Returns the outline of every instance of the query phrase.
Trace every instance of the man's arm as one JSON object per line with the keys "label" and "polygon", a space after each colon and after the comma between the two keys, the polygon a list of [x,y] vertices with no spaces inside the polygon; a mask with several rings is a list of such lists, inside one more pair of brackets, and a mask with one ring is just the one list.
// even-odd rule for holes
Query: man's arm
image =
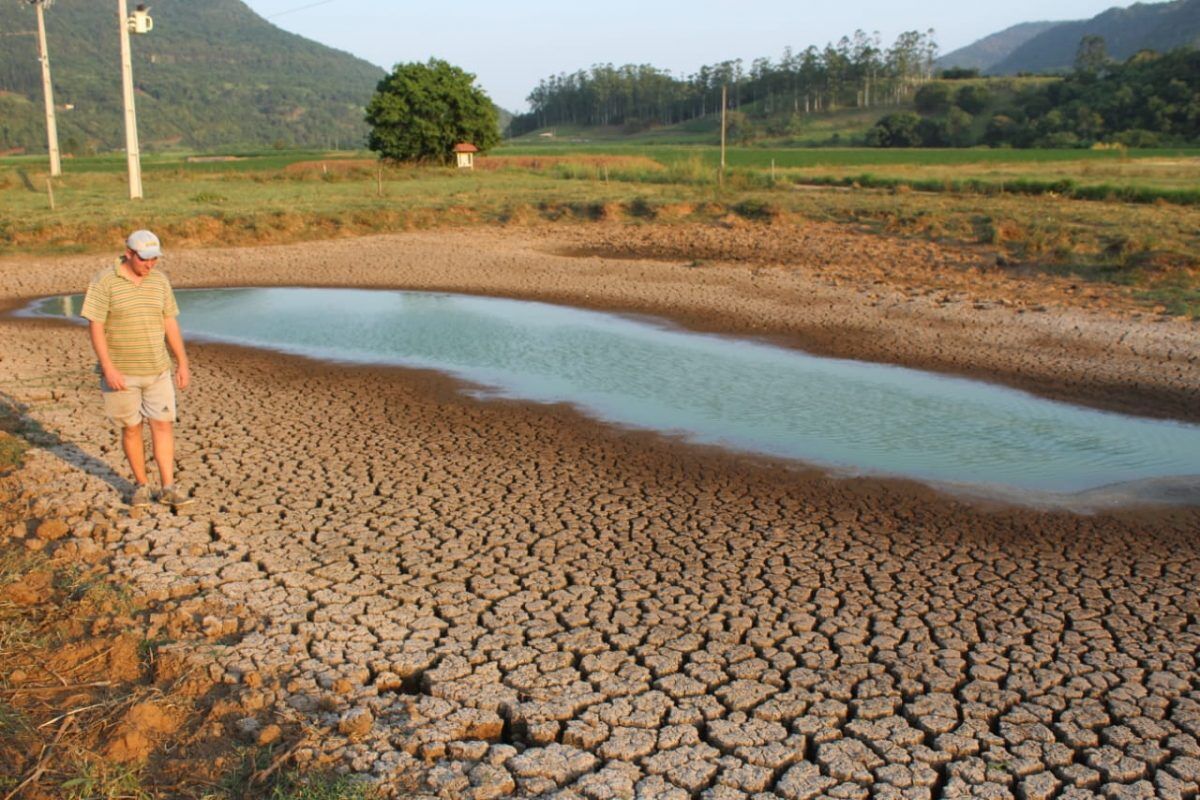
{"label": "man's arm", "polygon": [[180,390],[186,389],[190,381],[189,365],[180,328],[176,317],[165,317],[164,322],[164,327],[167,344],[176,361],[176,384]]}
{"label": "man's arm", "polygon": [[105,335],[104,322],[89,321],[89,333],[92,345],[97,357],[105,381],[110,388],[117,391],[125,390],[126,386],[122,373],[113,366],[108,350]]}

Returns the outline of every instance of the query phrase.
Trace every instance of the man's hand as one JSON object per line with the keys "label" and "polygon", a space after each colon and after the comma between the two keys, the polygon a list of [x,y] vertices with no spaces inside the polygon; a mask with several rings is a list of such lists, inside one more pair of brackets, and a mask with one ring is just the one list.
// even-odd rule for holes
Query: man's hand
{"label": "man's hand", "polygon": [[102,372],[105,382],[110,389],[116,391],[121,391],[127,389],[123,374],[114,367],[103,368]]}
{"label": "man's hand", "polygon": [[123,374],[112,364],[108,352],[108,348],[105,336],[104,323],[93,320],[89,322],[90,339],[97,357],[103,379],[109,389],[115,391],[121,391],[127,388]]}
{"label": "man's hand", "polygon": [[187,356],[184,347],[181,331],[176,317],[164,317],[164,332],[167,344],[176,362],[175,382],[178,389],[182,390],[186,388],[190,381],[190,376]]}

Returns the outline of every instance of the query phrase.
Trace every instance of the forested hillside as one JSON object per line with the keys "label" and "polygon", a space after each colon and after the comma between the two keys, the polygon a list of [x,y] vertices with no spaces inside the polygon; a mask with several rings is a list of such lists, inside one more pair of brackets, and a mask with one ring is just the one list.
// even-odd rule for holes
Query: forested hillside
{"label": "forested hillside", "polygon": [[916,112],[885,115],[868,136],[869,145],[897,147],[962,147],[983,144],[1008,147],[1084,147],[1102,143],[1144,148],[1165,145],[1193,146],[1200,142],[1200,51],[1180,49],[1164,55],[1144,52],[1121,64],[1111,64],[1095,69],[1082,68],[1061,79],[1026,80],[998,79],[962,82],[942,81],[927,83],[915,96]]}
{"label": "forested hillside", "polygon": [[[151,34],[133,37],[133,64],[141,138],[145,149],[175,145],[203,148],[281,144],[305,146],[362,145],[367,134],[363,111],[384,71],[366,61],[278,29],[255,14],[239,0],[159,0],[150,9],[155,25]],[[58,0],[45,13],[61,147],[67,154],[124,147],[116,5],[95,0]],[[0,52],[0,151],[15,148],[44,151],[46,144],[36,37],[19,33],[36,30],[36,16],[28,2],[0,1],[0,28],[5,34]]]}
{"label": "forested hillside", "polygon": [[975,69],[985,73],[993,66],[1006,58],[1016,49],[1037,36],[1063,23],[1051,21],[1022,23],[990,35],[971,44],[940,57],[934,65],[939,69]]}
{"label": "forested hillside", "polygon": [[513,136],[554,125],[614,125],[636,130],[655,125],[671,125],[702,117],[720,109],[722,86],[728,86],[730,108],[764,116],[783,115],[850,107],[868,108],[898,103],[909,97],[917,85],[931,75],[937,49],[931,33],[909,32],[900,35],[892,46],[885,48],[878,39],[860,31],[822,49],[812,46],[799,53],[788,49],[778,61],[759,58],[747,67],[740,59],[702,67],[696,73],[682,78],[648,65],[598,65],[570,74],[561,74],[542,80],[529,96],[531,112],[514,117],[511,128]]}
{"label": "forested hillside", "polygon": [[1084,37],[1097,36],[1103,39],[1109,56],[1122,62],[1144,49],[1162,52],[1200,45],[1200,0],[1176,0],[1172,2],[1150,4],[1138,3],[1126,8],[1113,8],[1089,20],[1061,23],[1032,38],[986,70],[989,74],[1008,75],[1024,72],[1040,73],[1071,68],[1080,42]]}

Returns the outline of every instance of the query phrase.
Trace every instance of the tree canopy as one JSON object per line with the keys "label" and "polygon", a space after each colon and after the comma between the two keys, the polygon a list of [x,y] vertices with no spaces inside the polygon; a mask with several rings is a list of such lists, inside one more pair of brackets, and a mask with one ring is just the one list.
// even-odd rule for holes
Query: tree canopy
{"label": "tree canopy", "polygon": [[372,128],[368,142],[369,148],[387,159],[406,161],[427,161],[448,162],[457,143],[468,142],[485,152],[499,142],[500,136],[495,107],[484,91],[475,85],[475,76],[443,60],[431,59],[426,63],[397,64],[392,73],[379,82],[375,95],[367,107],[366,120]]}
{"label": "tree canopy", "polygon": [[1074,65],[1076,72],[1094,74],[1100,72],[1110,61],[1106,42],[1103,36],[1095,35],[1086,35],[1081,40],[1075,56]]}
{"label": "tree canopy", "polygon": [[[924,115],[894,114],[881,119],[867,136],[868,145],[888,147],[933,147],[986,145],[1020,147],[1088,147],[1098,142],[1138,147],[1193,144],[1200,141],[1200,51],[1182,49],[1165,54],[1139,53],[1122,64],[1107,61],[1100,72],[1091,68],[1101,63],[1098,56],[1085,67],[1059,80],[1035,82],[1006,96],[995,95],[982,84],[968,84],[957,90],[948,109],[942,110],[948,94],[929,83],[916,94],[917,108]],[[1101,51],[1097,42],[1084,42],[1080,49],[1094,55]]]}
{"label": "tree canopy", "polygon": [[740,59],[703,66],[694,74],[683,77],[650,65],[597,64],[587,70],[553,76],[541,81],[528,97],[532,111],[515,117],[510,130],[515,137],[539,128],[557,125],[615,125],[635,129],[658,125],[671,125],[705,117],[721,110],[722,87],[728,87],[728,108],[750,111],[760,116],[836,109],[840,107],[870,107],[899,104],[932,75],[937,49],[932,32],[909,31],[901,34],[889,49],[879,39],[860,30],[820,49],[812,46],[799,53],[788,47],[778,61],[759,57],[748,66]]}

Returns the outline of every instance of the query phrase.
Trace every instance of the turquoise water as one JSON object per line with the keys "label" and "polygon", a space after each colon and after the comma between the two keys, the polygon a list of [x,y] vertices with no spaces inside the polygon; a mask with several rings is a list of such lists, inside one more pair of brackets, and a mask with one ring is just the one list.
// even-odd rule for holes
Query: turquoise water
{"label": "turquoise water", "polygon": [[[841,473],[897,476],[1033,501],[1121,484],[1154,485],[1158,479],[1200,475],[1200,426],[1103,412],[1050,401],[1004,387],[898,367],[818,357],[748,339],[685,332],[657,322],[540,303],[436,293],[335,289],[270,288],[180,291],[181,323],[187,337],[272,349],[319,359],[435,369],[476,385],[480,394],[550,403],[567,402],[594,417],[622,425],[681,435],[690,441],[801,461]],[[79,298],[42,300],[38,313],[75,315]]]}

